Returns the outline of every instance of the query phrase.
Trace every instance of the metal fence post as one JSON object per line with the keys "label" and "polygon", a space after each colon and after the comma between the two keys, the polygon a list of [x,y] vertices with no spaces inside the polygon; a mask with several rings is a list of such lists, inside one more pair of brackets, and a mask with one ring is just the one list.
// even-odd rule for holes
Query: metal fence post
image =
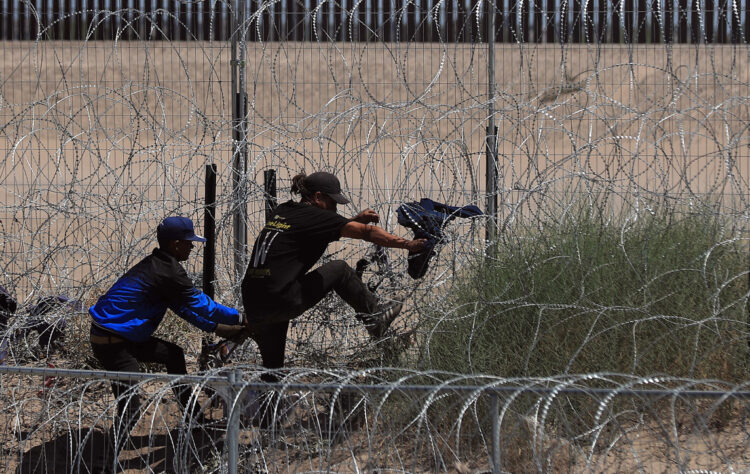
{"label": "metal fence post", "polygon": [[491,407],[492,429],[492,474],[498,474],[501,472],[500,436],[499,411],[499,398],[497,394],[493,392],[491,395]]}
{"label": "metal fence post", "polygon": [[[206,239],[206,243],[204,247],[202,284],[204,293],[210,298],[214,298],[215,294],[214,289],[215,272],[216,240],[215,232],[216,226],[215,220],[216,200],[216,177],[217,165],[212,163],[205,166],[206,175],[205,178],[205,198],[204,221],[204,236]],[[204,334],[201,338],[201,349],[204,350],[208,342],[207,338]]]}
{"label": "metal fence post", "polygon": [[239,391],[237,387],[237,383],[241,376],[239,370],[233,368],[228,375],[230,396],[228,400],[230,410],[228,414],[227,432],[226,441],[227,445],[228,471],[229,474],[236,474],[238,471],[238,456],[239,434],[240,411],[241,407],[239,401]]}
{"label": "metal fence post", "polygon": [[247,160],[247,100],[245,84],[246,38],[246,1],[234,0],[232,10],[233,26],[231,54],[232,89],[233,141],[232,177],[235,206],[233,221],[234,247],[235,255],[234,261],[236,274],[239,278],[244,272],[244,266],[247,243],[247,207],[245,191]]}
{"label": "metal fence post", "polygon": [[498,165],[496,140],[497,134],[494,118],[494,95],[495,85],[494,68],[495,17],[496,11],[494,0],[488,3],[486,18],[487,27],[488,81],[488,125],[486,129],[486,212],[487,216],[486,231],[486,241],[489,246],[493,246],[497,238],[498,206]]}
{"label": "metal fence post", "polygon": [[264,181],[265,203],[265,216],[267,222],[270,219],[277,205],[277,194],[276,173],[274,169],[269,169],[264,171]]}
{"label": "metal fence post", "polygon": [[215,230],[216,228],[215,218],[216,202],[216,175],[217,169],[216,164],[208,164],[205,168],[206,173],[205,190],[204,229],[204,236],[206,239],[206,243],[204,247],[203,264],[203,290],[205,294],[212,298],[214,297],[215,264],[216,248]]}

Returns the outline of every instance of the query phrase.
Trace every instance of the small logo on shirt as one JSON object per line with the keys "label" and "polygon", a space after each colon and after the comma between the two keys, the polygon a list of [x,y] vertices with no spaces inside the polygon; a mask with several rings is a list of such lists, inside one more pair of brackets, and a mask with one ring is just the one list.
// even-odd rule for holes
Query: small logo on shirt
{"label": "small logo on shirt", "polygon": [[274,229],[287,230],[291,228],[291,225],[286,223],[280,222],[276,220],[271,220],[266,223],[266,227],[272,228]]}

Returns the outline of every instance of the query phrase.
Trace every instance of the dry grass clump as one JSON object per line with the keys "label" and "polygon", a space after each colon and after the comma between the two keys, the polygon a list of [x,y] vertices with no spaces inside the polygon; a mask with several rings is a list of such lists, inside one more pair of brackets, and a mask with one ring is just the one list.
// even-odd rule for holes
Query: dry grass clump
{"label": "dry grass clump", "polygon": [[747,241],[731,230],[730,224],[711,214],[657,211],[622,220],[606,219],[590,207],[539,227],[534,233],[499,242],[496,258],[480,260],[459,283],[448,306],[427,318],[428,335],[423,345],[423,367],[453,372],[497,375],[509,377],[541,377],[583,373],[611,372],[635,375],[669,374],[673,376],[741,381],[750,375],[745,360],[748,350],[748,316]]}

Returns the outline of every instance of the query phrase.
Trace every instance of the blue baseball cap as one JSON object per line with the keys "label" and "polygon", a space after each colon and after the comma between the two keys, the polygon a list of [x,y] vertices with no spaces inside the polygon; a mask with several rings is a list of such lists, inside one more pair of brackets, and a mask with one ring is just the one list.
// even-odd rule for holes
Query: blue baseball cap
{"label": "blue baseball cap", "polygon": [[195,234],[194,229],[193,222],[188,218],[180,216],[172,216],[164,219],[157,228],[157,238],[160,240],[170,241],[175,240],[184,240],[202,242],[206,242],[206,239]]}

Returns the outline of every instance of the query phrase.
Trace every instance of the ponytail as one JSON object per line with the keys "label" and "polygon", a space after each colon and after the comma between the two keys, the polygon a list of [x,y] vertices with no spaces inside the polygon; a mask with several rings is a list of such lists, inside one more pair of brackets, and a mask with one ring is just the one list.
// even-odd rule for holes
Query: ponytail
{"label": "ponytail", "polygon": [[304,181],[306,177],[305,173],[300,173],[293,177],[292,179],[291,194],[300,194],[303,199],[308,198],[311,194],[304,185]]}

